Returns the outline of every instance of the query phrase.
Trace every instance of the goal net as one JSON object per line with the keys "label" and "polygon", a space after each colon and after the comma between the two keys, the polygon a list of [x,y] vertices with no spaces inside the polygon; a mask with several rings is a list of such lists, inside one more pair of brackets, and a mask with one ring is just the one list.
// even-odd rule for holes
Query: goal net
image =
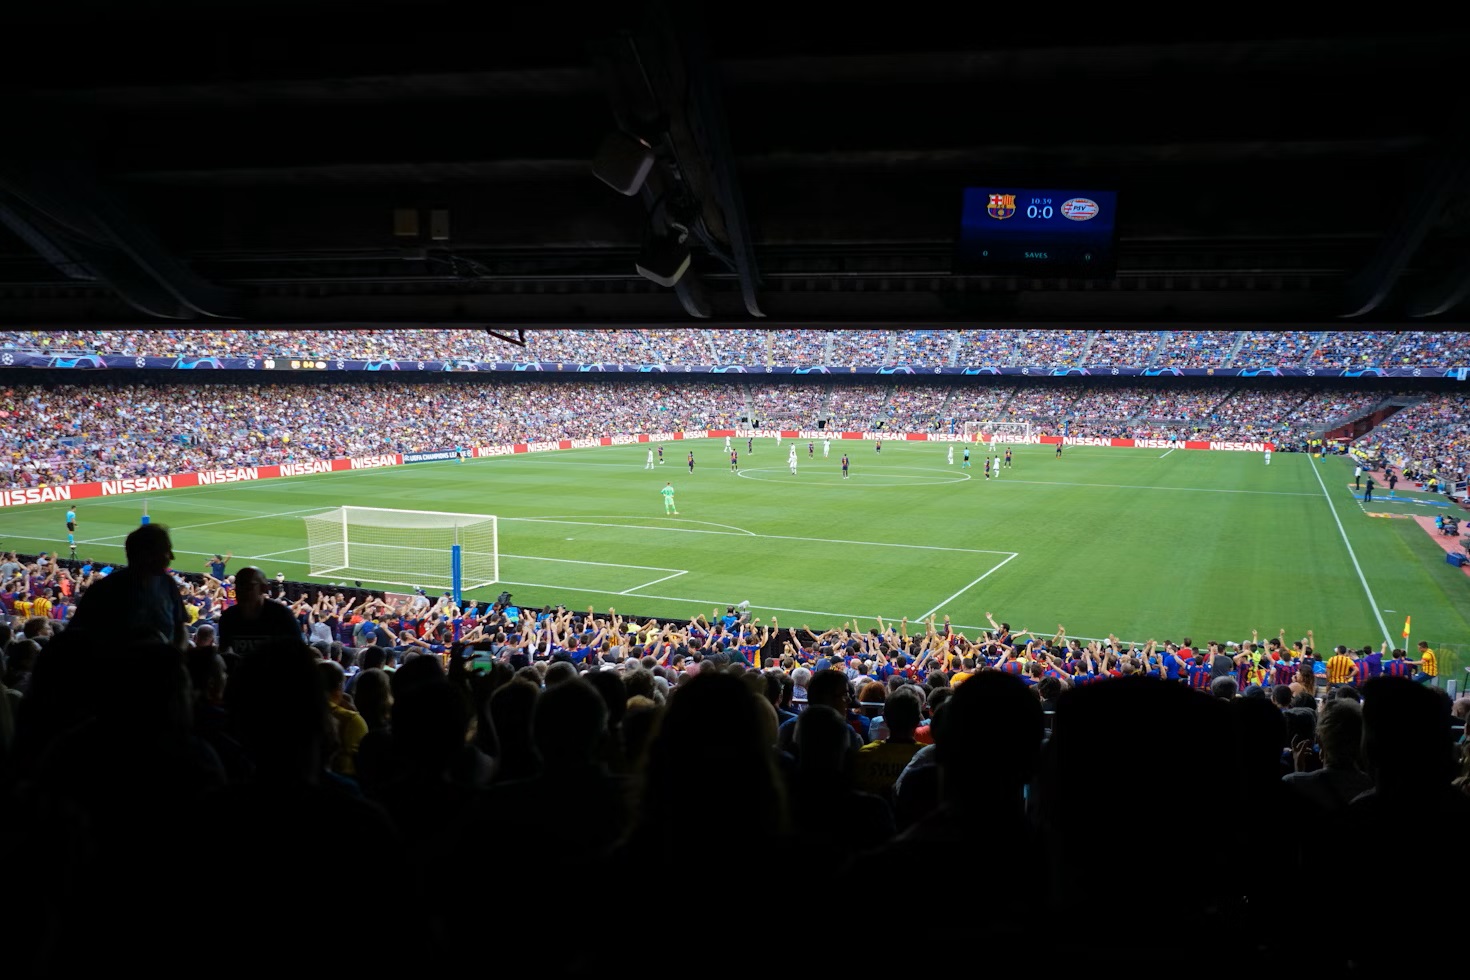
{"label": "goal net", "polygon": [[456,594],[499,582],[497,517],[485,515],[345,506],[305,517],[311,576],[340,575],[387,585],[453,589]]}
{"label": "goal net", "polygon": [[984,443],[1010,443],[1025,442],[1032,434],[1031,422],[973,421],[964,423],[964,434],[967,441],[976,441]]}

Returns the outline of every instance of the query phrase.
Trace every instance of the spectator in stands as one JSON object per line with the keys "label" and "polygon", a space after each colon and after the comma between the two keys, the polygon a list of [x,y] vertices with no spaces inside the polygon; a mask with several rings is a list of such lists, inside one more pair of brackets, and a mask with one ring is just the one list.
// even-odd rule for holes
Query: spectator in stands
{"label": "spectator in stands", "polygon": [[1372,780],[1362,768],[1362,716],[1360,706],[1351,700],[1334,698],[1325,704],[1318,716],[1316,727],[1316,753],[1311,739],[1300,738],[1291,746],[1295,771],[1282,777],[1289,788],[1323,817],[1331,817],[1343,810],[1358,796],[1373,787]]}
{"label": "spectator in stands", "polygon": [[131,532],[125,540],[126,566],[92,585],[81,598],[69,628],[86,633],[101,643],[104,637],[113,642],[166,642],[183,650],[188,642],[183,604],[178,587],[168,571],[174,557],[168,528],[160,524],[146,524]]}
{"label": "spectator in stands", "polygon": [[249,566],[236,573],[237,603],[222,613],[220,620],[220,648],[245,656],[261,650],[300,645],[304,643],[301,626],[285,605],[266,597],[267,583],[264,573],[257,567]]}

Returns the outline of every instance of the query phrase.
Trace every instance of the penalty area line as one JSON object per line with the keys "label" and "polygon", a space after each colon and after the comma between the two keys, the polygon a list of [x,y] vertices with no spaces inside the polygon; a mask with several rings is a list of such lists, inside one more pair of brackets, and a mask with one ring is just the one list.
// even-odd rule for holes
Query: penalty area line
{"label": "penalty area line", "polygon": [[629,595],[633,593],[671,579],[687,574],[687,570],[680,570],[672,574],[634,587],[616,594],[623,595]]}
{"label": "penalty area line", "polygon": [[914,618],[916,622],[922,622],[932,614],[939,612],[942,608],[1002,568],[1012,560],[1018,557],[1018,553],[1012,553],[1000,562],[931,609]]}

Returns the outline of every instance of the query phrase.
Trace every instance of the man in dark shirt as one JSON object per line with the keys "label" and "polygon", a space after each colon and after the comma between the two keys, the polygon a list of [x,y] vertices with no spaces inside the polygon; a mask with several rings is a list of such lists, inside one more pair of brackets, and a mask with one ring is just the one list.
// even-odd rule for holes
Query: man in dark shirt
{"label": "man in dark shirt", "polygon": [[264,573],[254,566],[241,569],[236,576],[237,603],[224,611],[220,619],[220,648],[243,656],[271,647],[301,645],[303,641],[300,624],[285,605],[266,597],[267,582]]}
{"label": "man in dark shirt", "polygon": [[124,541],[128,565],[91,585],[80,598],[68,628],[108,637],[123,643],[167,643],[184,650],[188,642],[184,608],[179,588],[167,570],[174,557],[168,527],[160,524],[148,524],[133,530]]}

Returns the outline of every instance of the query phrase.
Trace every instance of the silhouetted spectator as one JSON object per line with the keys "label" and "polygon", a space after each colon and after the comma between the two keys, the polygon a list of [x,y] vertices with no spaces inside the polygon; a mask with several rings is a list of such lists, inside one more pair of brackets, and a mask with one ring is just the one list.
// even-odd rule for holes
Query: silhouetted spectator
{"label": "silhouetted spectator", "polygon": [[259,650],[304,645],[301,627],[286,605],[266,597],[267,582],[265,575],[258,567],[246,566],[236,574],[237,603],[224,611],[220,618],[220,646],[245,657]]}
{"label": "silhouetted spectator", "polygon": [[174,557],[168,528],[160,524],[146,524],[131,532],[125,540],[127,565],[93,584],[82,594],[68,629],[86,633],[97,643],[124,644],[163,642],[184,650],[188,641],[184,608],[178,585],[167,571]]}

